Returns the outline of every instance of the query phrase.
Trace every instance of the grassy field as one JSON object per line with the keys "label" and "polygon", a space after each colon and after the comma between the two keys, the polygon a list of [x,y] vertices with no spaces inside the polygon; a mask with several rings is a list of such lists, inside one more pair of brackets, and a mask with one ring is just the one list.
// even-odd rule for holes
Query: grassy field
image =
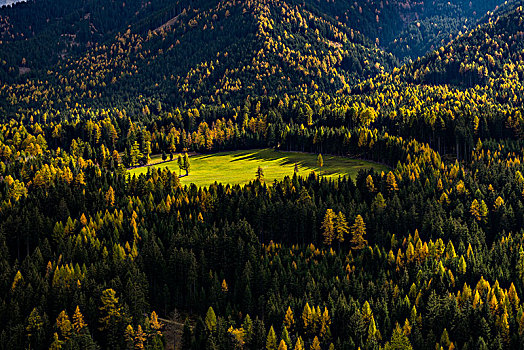
{"label": "grassy field", "polygon": [[[306,176],[312,171],[319,172],[317,165],[317,154],[275,151],[271,149],[249,150],[235,151],[204,155],[194,155],[190,157],[191,168],[189,176],[180,178],[183,185],[193,183],[199,186],[207,186],[215,182],[234,184],[244,184],[254,179],[258,166],[262,166],[265,182],[272,182],[276,179],[281,180],[286,176],[293,176],[295,164],[298,163],[299,175]],[[324,165],[322,169],[322,176],[333,178],[341,176],[349,176],[354,179],[360,169],[374,168],[378,171],[387,170],[386,166],[361,160],[327,155],[323,155]],[[173,161],[157,165],[153,167],[168,168],[178,174],[180,173],[176,159]],[[147,172],[148,166],[130,170],[130,174],[138,174]],[[155,162],[162,160],[157,156],[151,160]]]}

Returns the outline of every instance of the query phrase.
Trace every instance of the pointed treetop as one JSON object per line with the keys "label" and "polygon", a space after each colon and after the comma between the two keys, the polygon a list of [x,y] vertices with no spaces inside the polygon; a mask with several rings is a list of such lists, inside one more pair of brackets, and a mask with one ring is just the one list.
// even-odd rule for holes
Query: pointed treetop
{"label": "pointed treetop", "polygon": [[206,314],[205,321],[206,326],[209,332],[213,332],[216,331],[217,323],[217,321],[215,313],[212,307],[210,306]]}

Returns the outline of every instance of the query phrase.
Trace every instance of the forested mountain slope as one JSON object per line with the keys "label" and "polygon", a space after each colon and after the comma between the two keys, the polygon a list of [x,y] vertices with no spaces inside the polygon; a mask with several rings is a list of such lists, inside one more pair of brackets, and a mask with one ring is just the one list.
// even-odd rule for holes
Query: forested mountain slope
{"label": "forested mountain slope", "polygon": [[[384,42],[427,10],[429,26],[437,8],[452,8],[467,18],[472,12],[495,4],[489,1],[471,2],[319,1],[126,1],[129,13],[111,22],[104,16],[118,13],[125,3],[104,1],[56,1],[69,9],[67,13],[43,0],[0,11],[11,15],[6,28],[19,28],[4,36],[0,51],[5,60],[0,93],[0,349],[163,349],[172,345],[175,332],[177,350],[248,350],[458,349],[524,349],[524,135],[522,69],[522,7],[518,1],[507,3],[446,45],[437,34],[435,51],[399,67],[396,57],[379,48]],[[206,187],[181,184],[177,171],[153,168],[136,177],[126,169],[150,162],[152,154],[161,154],[191,178],[190,152],[212,159],[217,151],[265,148],[314,153],[319,170],[304,177],[292,172],[280,182],[264,179],[262,167],[252,170],[254,180],[244,186],[214,183]],[[354,178],[329,179],[322,174],[322,153],[381,162],[386,171],[363,170]],[[80,35],[79,26],[88,25],[81,43],[57,45],[67,35]],[[37,41],[50,50],[28,56],[21,69],[19,61]],[[23,27],[32,5],[45,15],[34,19],[34,28]],[[432,42],[423,34],[420,48]],[[88,7],[93,15],[83,21]]]}
{"label": "forested mountain slope", "polygon": [[[3,90],[3,97],[13,105],[31,107],[53,103],[55,107],[69,107],[73,105],[98,106],[119,103],[130,103],[138,98],[156,99],[175,104],[218,104],[251,96],[309,93],[315,91],[334,93],[338,91],[349,91],[349,86],[361,79],[390,71],[398,64],[394,56],[378,49],[367,37],[333,18],[320,13],[312,6],[269,0],[261,2],[221,2],[215,5],[204,2],[165,8],[153,15],[135,23],[126,30],[113,36],[108,33],[103,43],[89,42],[93,46],[84,54],[62,59],[57,65],[17,78],[18,83],[12,84],[7,79]],[[499,77],[506,61],[518,61],[520,56],[520,13],[516,11],[500,20],[490,17],[491,24],[484,24],[449,44],[402,68],[403,80],[418,83],[432,83],[443,81],[471,86],[479,82],[485,83],[488,76]],[[16,70],[12,67],[7,70],[14,74]],[[518,78],[518,64],[515,69]],[[479,53],[472,52],[478,47]]]}
{"label": "forested mountain slope", "polygon": [[144,32],[140,26],[134,26],[103,44],[97,44],[84,55],[64,60],[46,72],[22,80],[17,84],[6,84],[2,89],[5,98],[18,106],[57,103],[64,107],[84,103],[88,105],[107,105],[116,100],[127,102],[140,96],[159,98],[174,103],[221,103],[220,98],[226,100],[244,98],[249,95],[272,95],[288,93],[305,93],[319,90],[333,93],[360,78],[391,69],[396,63],[395,57],[376,48],[365,37],[330,18],[322,16],[308,10],[303,6],[292,6],[280,0],[261,1],[221,1],[208,9],[188,7],[162,26]]}
{"label": "forested mountain slope", "polygon": [[[9,66],[20,65],[24,57],[29,68],[44,67],[57,61],[61,56],[82,52],[96,42],[103,42],[108,36],[124,30],[129,25],[134,26],[139,23],[147,30],[160,25],[188,8],[206,10],[213,6],[214,2],[198,0],[155,0],[151,1],[135,0],[123,2],[108,2],[96,0],[78,0],[66,1],[34,0],[29,2],[16,4],[11,8],[1,9],[1,41],[13,43],[8,46],[12,54],[6,56]],[[304,2],[294,1],[286,1],[289,6],[302,6],[334,18],[348,27],[360,32],[370,40],[379,44],[399,57],[407,56],[413,58],[423,55],[429,50],[446,43],[460,32],[474,26],[476,21],[488,12],[505,3],[500,0],[485,0],[472,2],[463,0],[439,1],[350,1],[342,0],[317,2],[308,0]],[[46,55],[32,55],[32,50]]]}
{"label": "forested mountain slope", "polygon": [[416,58],[446,43],[468,29],[475,26],[476,21],[484,16],[487,11],[492,11],[508,2],[497,0],[489,0],[471,1],[467,0],[403,1],[394,0],[388,1],[377,0],[363,1],[352,1],[337,0],[333,1],[322,1],[313,3],[323,11],[335,17],[350,27],[362,32],[363,34],[400,58]]}
{"label": "forested mountain slope", "polygon": [[521,6],[514,6],[487,19],[485,23],[424,57],[393,71],[362,82],[348,91],[347,101],[359,101],[367,106],[372,106],[378,114],[375,125],[384,127],[388,131],[407,138],[414,137],[418,140],[428,142],[442,154],[454,153],[457,158],[466,157],[474,147],[478,138],[492,138],[500,140],[509,137],[523,138],[524,132],[524,121],[522,117],[522,107],[524,99],[523,77],[523,14]]}
{"label": "forested mountain slope", "polygon": [[129,25],[144,21],[154,21],[158,23],[188,6],[193,1],[186,1],[156,0],[152,2],[147,2],[140,0],[119,1],[87,0],[34,0],[18,3],[0,10],[0,39],[2,43],[0,47],[0,53],[3,63],[2,71],[9,74],[1,78],[18,76],[18,66],[34,69],[42,69],[53,65],[62,58],[85,52],[91,46],[106,40],[123,30]]}
{"label": "forested mountain slope", "polygon": [[[0,72],[3,80],[12,79],[31,70],[48,68],[65,58],[81,55],[97,44],[108,43],[117,35],[125,32],[129,26],[134,33],[145,37],[148,30],[153,30],[171,21],[183,12],[192,18],[195,11],[201,16],[219,17],[220,8],[227,4],[237,7],[248,5],[233,2],[218,2],[203,0],[131,0],[126,2],[91,0],[52,1],[48,0],[34,0],[0,9],[0,56],[2,63]],[[458,34],[472,27],[486,12],[503,4],[502,0],[487,0],[471,2],[462,0],[444,1],[360,1],[352,2],[344,0],[328,1],[289,1],[254,2],[248,6],[269,6],[269,16],[275,19],[291,14],[278,14],[270,10],[281,7],[296,9],[307,22],[311,23],[315,17],[325,18],[343,32],[356,31],[366,38],[365,42],[375,44],[401,58],[406,56],[415,58],[448,42]],[[253,32],[251,27],[235,26],[230,33]],[[233,36],[229,41],[233,45],[237,39]],[[197,26],[192,30],[199,31],[201,27]],[[306,13],[314,13],[312,18]],[[278,26],[284,24],[277,21]],[[197,36],[197,41],[203,39]]]}
{"label": "forested mountain slope", "polygon": [[486,22],[481,24],[476,28],[466,33],[449,44],[438,48],[431,53],[418,60],[412,65],[405,65],[401,71],[402,76],[405,80],[417,83],[431,83],[450,84],[469,87],[477,85],[487,85],[496,84],[500,86],[504,82],[519,82],[523,80],[524,51],[524,14],[521,6],[517,6],[515,10],[487,17]]}
{"label": "forested mountain slope", "polygon": [[464,0],[452,1],[436,0],[438,1],[425,1],[410,3],[401,3],[401,7],[407,11],[407,14],[401,14],[402,18],[406,18],[402,31],[386,44],[387,50],[393,52],[398,58],[407,57],[414,59],[423,55],[444,45],[461,34],[475,27],[478,20],[483,18],[487,12],[491,12],[501,7],[506,6],[513,1],[468,1]]}

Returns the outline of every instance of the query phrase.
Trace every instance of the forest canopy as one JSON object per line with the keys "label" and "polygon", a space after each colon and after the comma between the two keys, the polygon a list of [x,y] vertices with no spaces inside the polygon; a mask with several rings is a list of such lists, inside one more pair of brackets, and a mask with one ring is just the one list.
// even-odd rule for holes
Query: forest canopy
{"label": "forest canopy", "polygon": [[[524,27],[522,2],[478,1],[367,2],[266,0],[262,1],[44,1],[23,2],[0,10],[0,349],[268,349],[522,349],[524,342],[524,155],[523,85]],[[251,168],[252,180],[243,186],[215,182],[208,186],[183,185],[178,176],[192,177],[191,153],[212,157],[217,152],[258,148],[311,153],[319,170],[304,175],[292,170],[282,181],[267,180],[262,166]],[[362,170],[354,177],[327,178],[321,171],[329,154],[377,162],[383,168]],[[150,165],[152,157],[177,164],[178,172],[158,165],[134,176],[129,168]]]}

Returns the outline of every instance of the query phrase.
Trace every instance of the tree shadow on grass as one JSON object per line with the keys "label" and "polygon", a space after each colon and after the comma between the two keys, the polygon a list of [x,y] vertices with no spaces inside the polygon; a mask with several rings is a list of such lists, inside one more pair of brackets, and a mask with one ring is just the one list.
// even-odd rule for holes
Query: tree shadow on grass
{"label": "tree shadow on grass", "polygon": [[[278,161],[277,164],[282,165],[288,165],[296,163],[304,163],[302,164],[310,163],[303,160],[304,156],[300,157],[298,153],[297,156],[290,155],[289,153],[285,154],[280,152],[267,149],[252,151],[233,155],[234,159],[231,161],[234,162],[247,160],[272,161]],[[306,165],[311,167],[311,164]]]}
{"label": "tree shadow on grass", "polygon": [[[316,155],[312,154],[296,153],[274,151],[269,149],[263,149],[263,150],[244,152],[233,155],[234,158],[232,162],[242,161],[247,160],[264,162],[271,161],[281,166],[298,164],[299,170],[307,171],[307,169],[314,170],[318,173],[319,172],[316,159]],[[322,175],[332,175],[349,176],[350,170],[349,168],[345,171],[340,168],[332,167],[326,167],[322,169]],[[330,157],[330,162],[336,162],[335,158]],[[365,165],[363,162],[361,166]]]}
{"label": "tree shadow on grass", "polygon": [[[203,155],[198,156],[198,160],[208,159],[214,157],[231,157],[230,162],[249,161],[258,162],[264,169],[264,162],[271,162],[275,165],[286,166],[297,164],[299,168],[299,172],[302,176],[314,170],[317,174],[320,172],[317,163],[317,155],[308,153],[276,151],[272,149],[258,149],[256,150],[245,150],[220,153]],[[322,176],[352,176],[362,169],[367,169],[374,166],[370,163],[357,159],[352,159],[341,157],[337,157],[329,155],[324,155],[324,166],[321,171]]]}
{"label": "tree shadow on grass", "polygon": [[194,159],[203,160],[210,159],[208,158],[226,157],[231,155],[231,153],[229,152],[221,152],[219,153],[201,154],[194,156]]}

